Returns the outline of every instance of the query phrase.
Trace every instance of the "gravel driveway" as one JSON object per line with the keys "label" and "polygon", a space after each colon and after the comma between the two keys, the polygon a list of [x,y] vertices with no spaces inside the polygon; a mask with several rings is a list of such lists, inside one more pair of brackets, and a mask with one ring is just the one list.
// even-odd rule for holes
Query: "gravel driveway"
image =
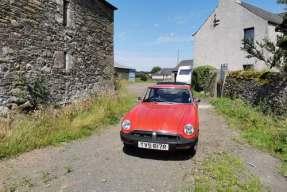
{"label": "gravel driveway", "polygon": [[[238,155],[252,172],[260,177],[263,183],[273,191],[279,192],[287,191],[287,181],[277,173],[277,167],[281,164],[278,160],[272,157],[268,154],[257,150],[244,143],[239,143],[232,140],[239,135],[227,127],[224,119],[216,114],[211,106],[204,102],[200,103],[200,117],[201,133],[198,153],[193,157],[176,153],[158,153],[143,151],[132,151],[124,152],[119,136],[119,125],[110,127],[101,133],[88,138],[84,140],[77,141],[57,147],[50,147],[45,149],[37,150],[24,154],[14,159],[7,160],[0,162],[0,186],[5,187],[10,190],[43,192],[47,191],[52,192],[135,192],[150,192],[154,191],[158,192],[179,191],[184,184],[192,182],[191,172],[197,168],[197,164],[205,159],[209,154],[220,151],[228,151]],[[129,91],[135,94],[135,96],[142,96],[148,84],[133,84],[129,86]]]}

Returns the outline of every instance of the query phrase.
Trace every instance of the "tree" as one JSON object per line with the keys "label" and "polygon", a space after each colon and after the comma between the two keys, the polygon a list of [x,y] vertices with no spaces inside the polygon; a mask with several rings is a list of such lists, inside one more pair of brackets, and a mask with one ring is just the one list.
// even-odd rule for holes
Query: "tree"
{"label": "tree", "polygon": [[161,69],[161,67],[157,66],[155,67],[153,67],[153,69],[151,71],[152,74],[159,72]]}
{"label": "tree", "polygon": [[[283,15],[283,20],[281,24],[276,27],[276,31],[281,33],[281,34],[277,36],[277,41],[275,42],[270,41],[269,39],[265,39],[261,42],[256,41],[255,43],[253,40],[247,39],[243,40],[243,45],[242,50],[246,51],[248,55],[245,57],[250,58],[255,58],[259,60],[264,62],[269,68],[278,68],[280,71],[287,72],[287,14]],[[287,0],[278,0],[278,3],[287,5]]]}

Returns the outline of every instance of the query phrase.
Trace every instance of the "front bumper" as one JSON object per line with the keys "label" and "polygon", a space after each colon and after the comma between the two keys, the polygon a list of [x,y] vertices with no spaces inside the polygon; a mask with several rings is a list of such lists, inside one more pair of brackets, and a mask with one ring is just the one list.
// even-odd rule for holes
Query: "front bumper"
{"label": "front bumper", "polygon": [[198,140],[198,138],[192,139],[187,139],[182,137],[178,135],[162,133],[156,133],[156,136],[153,136],[153,132],[139,131],[135,131],[128,134],[126,134],[122,132],[120,133],[122,142],[126,145],[131,146],[137,147],[139,141],[142,142],[158,143],[163,144],[168,144],[169,146],[169,150],[171,151],[182,150],[186,150],[193,149],[196,144],[197,144]]}

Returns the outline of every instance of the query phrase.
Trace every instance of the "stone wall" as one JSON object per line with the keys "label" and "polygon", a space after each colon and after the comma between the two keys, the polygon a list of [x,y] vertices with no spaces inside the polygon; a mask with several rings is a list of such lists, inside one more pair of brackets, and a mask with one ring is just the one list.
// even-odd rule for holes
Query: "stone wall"
{"label": "stone wall", "polygon": [[23,103],[26,98],[21,101],[21,96],[27,95],[26,87],[18,82],[25,78],[28,82],[40,76],[44,78],[48,85],[51,99],[59,103],[66,103],[86,96],[91,93],[97,93],[107,89],[113,89],[113,28],[114,8],[102,0],[65,0],[67,9],[64,8],[64,0],[0,0],[0,106],[6,106],[18,99]]}
{"label": "stone wall", "polygon": [[285,74],[267,72],[263,73],[259,72],[231,72],[227,78],[224,87],[224,96],[234,99],[239,98],[256,106],[260,106],[263,112],[269,112],[273,113],[277,115],[287,115],[287,75]]}

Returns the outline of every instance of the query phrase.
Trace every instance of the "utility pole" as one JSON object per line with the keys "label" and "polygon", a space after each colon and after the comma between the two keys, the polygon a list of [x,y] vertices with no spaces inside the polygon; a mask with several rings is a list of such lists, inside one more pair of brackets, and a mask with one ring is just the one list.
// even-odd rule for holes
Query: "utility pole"
{"label": "utility pole", "polygon": [[179,64],[180,56],[180,49],[178,48],[177,60],[177,64]]}

